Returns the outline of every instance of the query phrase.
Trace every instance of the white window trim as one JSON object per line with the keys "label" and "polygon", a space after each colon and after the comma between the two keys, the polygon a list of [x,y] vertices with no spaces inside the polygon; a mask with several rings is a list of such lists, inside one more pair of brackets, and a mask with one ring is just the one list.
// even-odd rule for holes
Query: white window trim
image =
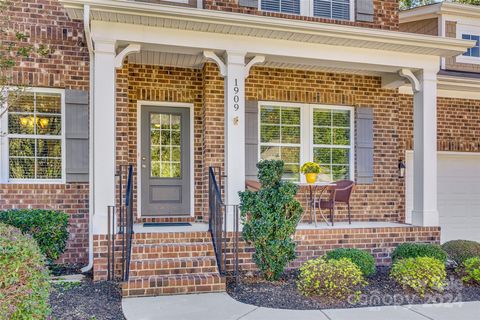
{"label": "white window trim", "polygon": [[[0,140],[0,150],[1,154],[0,159],[0,183],[19,184],[66,184],[66,149],[65,126],[65,89],[35,87],[25,89],[25,92],[44,93],[53,93],[60,94],[61,98],[61,133],[60,137],[62,150],[61,158],[62,174],[61,179],[9,179],[9,154],[8,145],[9,135],[3,133],[8,133],[8,110],[0,120],[0,130],[2,133]],[[46,135],[35,135],[35,137],[49,139],[53,137]],[[26,135],[18,134],[14,134],[10,137],[23,137]],[[2,109],[8,107],[2,105]]]}
{"label": "white window trim", "polygon": [[[463,34],[474,35],[479,35],[480,37],[480,26],[473,26],[467,25],[457,24],[456,37],[458,39],[462,39]],[[465,56],[462,54],[456,57],[456,62],[462,63],[475,64],[480,64],[480,57]]]}
{"label": "white window trim", "polygon": [[[313,161],[313,150],[314,146],[313,141],[313,113],[314,109],[339,110],[345,110],[350,111],[350,144],[349,148],[351,151],[349,155],[350,169],[349,179],[354,181],[355,177],[355,147],[354,134],[355,130],[354,125],[354,107],[348,106],[317,104],[295,103],[286,102],[264,101],[258,101],[258,135],[257,140],[258,146],[257,153],[259,162],[261,159],[261,112],[261,107],[265,106],[290,107],[296,107],[300,108],[300,166],[308,161]],[[304,175],[300,174],[300,183],[306,183],[306,179]],[[278,146],[283,146],[284,144],[279,143]]]}
{"label": "white window trim", "polygon": [[[349,0],[350,14],[349,13],[350,16],[348,20],[339,19],[324,17],[320,17],[314,16],[314,1],[312,0],[300,0],[300,14],[297,15],[304,16],[314,17],[343,21],[355,21],[355,1],[353,0]],[[258,10],[260,11],[264,11],[261,4],[262,0],[258,0]],[[277,12],[275,11],[267,11],[270,12]],[[292,13],[284,13],[286,14],[290,14]]]}

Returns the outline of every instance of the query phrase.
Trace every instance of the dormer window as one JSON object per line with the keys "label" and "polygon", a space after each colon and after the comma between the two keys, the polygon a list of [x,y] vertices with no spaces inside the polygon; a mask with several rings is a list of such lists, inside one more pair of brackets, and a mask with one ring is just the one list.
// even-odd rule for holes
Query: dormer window
{"label": "dormer window", "polygon": [[474,47],[467,49],[469,50],[462,55],[465,56],[480,58],[480,37],[479,35],[463,34],[462,35],[462,39],[467,40],[472,40],[476,41],[476,45]]}
{"label": "dormer window", "polygon": [[259,9],[265,11],[293,14],[341,20],[352,20],[353,14],[353,10],[354,0],[303,0],[305,1],[297,0],[259,0]]}

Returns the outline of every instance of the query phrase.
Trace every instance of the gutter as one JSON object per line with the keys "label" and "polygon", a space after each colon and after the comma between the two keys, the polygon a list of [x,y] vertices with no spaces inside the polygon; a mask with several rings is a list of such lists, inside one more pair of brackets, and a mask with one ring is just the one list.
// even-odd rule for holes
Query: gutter
{"label": "gutter", "polygon": [[[59,0],[73,19],[79,19],[81,15],[79,11],[87,4],[91,5],[91,9],[95,12],[94,19],[99,20],[118,22],[112,14],[121,14],[138,17],[167,19],[180,21],[187,25],[194,25],[195,23],[214,24],[223,26],[243,28],[247,30],[277,31],[288,33],[325,37],[325,39],[331,38],[374,43],[415,47],[432,50],[430,55],[441,56],[447,54],[454,56],[464,52],[475,44],[474,41],[400,32],[334,24],[322,23],[253,15],[202,9],[145,3],[123,0]],[[365,44],[360,43],[352,46],[364,46]]]}
{"label": "gutter", "polygon": [[90,271],[93,267],[93,206],[94,202],[93,177],[94,177],[93,172],[94,169],[93,162],[94,157],[93,152],[93,132],[94,128],[93,123],[93,111],[94,101],[93,97],[94,87],[94,50],[90,27],[90,5],[84,5],[83,11],[84,15],[83,19],[85,36],[89,53],[89,118],[90,122],[89,131],[89,150],[90,148],[89,157],[89,217],[88,221],[89,225],[88,230],[89,230],[88,239],[89,244],[88,253],[88,264],[80,270],[83,273]]}

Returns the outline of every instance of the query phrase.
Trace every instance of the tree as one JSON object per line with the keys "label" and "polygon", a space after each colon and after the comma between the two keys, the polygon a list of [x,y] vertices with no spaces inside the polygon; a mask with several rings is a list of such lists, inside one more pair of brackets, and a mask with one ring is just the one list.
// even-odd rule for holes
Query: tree
{"label": "tree", "polygon": [[[18,66],[21,61],[30,60],[35,57],[43,57],[49,55],[49,50],[47,46],[43,44],[33,44],[28,34],[18,30],[15,30],[14,25],[10,20],[11,9],[14,4],[8,0],[0,0],[0,90],[0,119],[4,116],[8,110],[8,105],[14,103],[26,88],[28,84],[22,83],[14,83],[12,75],[14,69]],[[7,105],[7,98],[9,103]]]}
{"label": "tree", "polygon": [[480,5],[480,0],[455,0],[454,2],[465,4],[476,5]]}
{"label": "tree", "polygon": [[401,10],[405,10],[420,6],[431,4],[437,2],[439,2],[435,0],[400,0],[399,5]]}
{"label": "tree", "polygon": [[298,186],[293,183],[280,180],[284,172],[284,162],[277,160],[265,160],[256,164],[259,171],[258,176],[263,188],[255,192],[248,190],[240,193],[240,205],[244,240],[254,245],[255,251],[253,258],[265,279],[271,281],[279,278],[287,264],[295,258],[295,243],[292,238],[302,214],[303,210],[300,204],[295,198]]}

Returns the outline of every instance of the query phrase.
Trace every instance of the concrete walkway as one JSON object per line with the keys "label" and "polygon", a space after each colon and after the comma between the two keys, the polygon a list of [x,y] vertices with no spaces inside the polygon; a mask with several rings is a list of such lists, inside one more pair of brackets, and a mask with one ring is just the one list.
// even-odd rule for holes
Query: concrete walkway
{"label": "concrete walkway", "polygon": [[309,310],[294,310],[274,309],[259,307],[238,302],[225,293],[186,295],[123,299],[122,304],[124,314],[128,320],[251,320],[376,320],[476,320],[480,319],[480,302],[469,302],[446,304],[399,306],[377,307],[367,308],[341,309]]}

